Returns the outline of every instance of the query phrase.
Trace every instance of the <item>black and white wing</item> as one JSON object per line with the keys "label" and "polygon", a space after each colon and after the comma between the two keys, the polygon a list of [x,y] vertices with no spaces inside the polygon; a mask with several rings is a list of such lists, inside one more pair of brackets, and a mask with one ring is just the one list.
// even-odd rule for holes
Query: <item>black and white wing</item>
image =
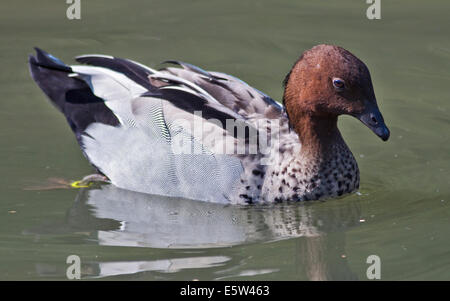
{"label": "black and white wing", "polygon": [[282,115],[282,107],[260,92],[235,78],[221,73],[209,73],[189,64],[179,63],[184,68],[169,68],[159,71],[130,60],[101,55],[86,55],[77,57],[77,61],[88,65],[69,66],[46,52],[36,48],[38,54],[29,58],[30,70],[33,78],[54,104],[66,117],[85,155],[92,164],[118,187],[140,192],[226,203],[239,181],[243,168],[241,160],[225,151],[240,144],[243,139],[225,127],[226,121],[231,120],[245,124],[249,116],[257,114]]}

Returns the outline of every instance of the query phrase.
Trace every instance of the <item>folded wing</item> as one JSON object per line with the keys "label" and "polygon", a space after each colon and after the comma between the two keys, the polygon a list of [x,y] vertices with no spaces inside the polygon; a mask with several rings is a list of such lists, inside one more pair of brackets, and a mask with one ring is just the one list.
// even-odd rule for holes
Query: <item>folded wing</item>
{"label": "folded wing", "polygon": [[30,70],[33,78],[54,104],[66,117],[85,155],[92,164],[118,187],[140,192],[220,202],[227,202],[238,182],[243,169],[242,162],[238,156],[227,154],[226,149],[232,149],[244,139],[225,127],[227,120],[231,120],[252,126],[247,120],[256,114],[282,116],[282,107],[267,96],[237,79],[225,74],[205,71],[192,65],[176,62],[181,68],[171,67],[158,71],[130,60],[101,55],[86,55],[77,57],[77,61],[88,65],[69,66],[44,51],[37,49],[37,55],[29,58]]}

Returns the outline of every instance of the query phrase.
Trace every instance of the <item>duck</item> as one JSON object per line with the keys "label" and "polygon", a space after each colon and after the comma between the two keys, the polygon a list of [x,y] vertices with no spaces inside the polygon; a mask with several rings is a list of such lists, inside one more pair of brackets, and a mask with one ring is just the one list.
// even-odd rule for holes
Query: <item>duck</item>
{"label": "duck", "polygon": [[28,64],[31,76],[50,101],[65,117],[85,157],[97,172],[85,177],[81,182],[104,181],[123,189],[143,193],[229,204],[275,203],[287,201],[310,201],[334,198],[357,191],[360,183],[360,176],[357,162],[338,129],[337,122],[340,115],[350,115],[359,120],[384,141],[388,140],[390,132],[378,107],[369,70],[365,64],[348,50],[336,45],[321,44],[303,52],[295,62],[283,81],[284,91],[281,103],[236,77],[222,72],[208,71],[189,63],[176,60],[161,62],[161,68],[155,69],[132,60],[107,55],[93,54],[76,56],[77,65],[69,65],[36,46],[36,55],[29,55]]}

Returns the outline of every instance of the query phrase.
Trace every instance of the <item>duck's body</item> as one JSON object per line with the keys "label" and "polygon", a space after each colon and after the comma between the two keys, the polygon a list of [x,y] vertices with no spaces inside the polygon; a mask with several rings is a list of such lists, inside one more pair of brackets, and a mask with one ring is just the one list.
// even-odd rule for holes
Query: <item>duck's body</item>
{"label": "duck's body", "polygon": [[[244,170],[240,178],[239,199],[249,202],[263,200],[281,201],[286,200],[303,201],[334,197],[355,191],[359,186],[359,172],[356,160],[342,138],[332,145],[331,151],[325,156],[316,156],[310,157],[302,152],[302,145],[297,134],[289,128],[287,123],[282,126],[279,134],[276,138],[278,144],[273,146],[274,151],[267,155],[251,156],[242,156]],[[266,164],[258,164],[263,160]]]}
{"label": "duck's body", "polygon": [[[270,202],[288,200],[314,200],[337,196],[354,191],[359,185],[359,173],[357,163],[337,128],[337,115],[350,114],[356,116],[385,140],[390,135],[376,106],[369,74],[364,64],[348,52],[336,46],[320,45],[305,53],[294,66],[285,81],[284,107],[266,95],[234,77],[219,72],[208,72],[189,64],[177,62],[182,68],[171,67],[157,71],[134,62],[108,56],[92,55],[77,57],[79,62],[95,66],[68,66],[39,49],[36,57],[30,57],[30,68],[33,78],[67,119],[85,155],[92,164],[116,186],[134,191],[205,200],[237,203]],[[349,91],[335,87],[335,77],[348,77]],[[347,103],[342,99],[354,97],[362,99]],[[228,128],[228,121],[232,121],[238,130]]]}
{"label": "duck's body", "polygon": [[264,182],[263,189],[263,193],[268,199],[281,200],[298,200],[303,201],[334,197],[355,191],[359,186],[359,173],[356,161],[345,143],[339,144],[334,146],[330,155],[326,157],[316,157],[310,158],[297,154],[301,153],[301,145],[296,138],[290,138],[291,142],[283,143],[282,147],[283,152],[269,164],[266,172],[267,176]]}

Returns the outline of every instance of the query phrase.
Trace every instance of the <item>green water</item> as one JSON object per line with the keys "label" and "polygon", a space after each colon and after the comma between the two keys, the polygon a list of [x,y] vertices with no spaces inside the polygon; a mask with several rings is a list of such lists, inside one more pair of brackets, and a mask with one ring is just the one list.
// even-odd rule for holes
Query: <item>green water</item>
{"label": "green water", "polygon": [[[169,280],[258,279],[274,280],[341,279],[366,280],[367,257],[374,254],[381,258],[381,280],[450,280],[450,40],[449,1],[382,1],[381,20],[367,20],[365,1],[117,1],[81,1],[81,20],[67,20],[65,1],[16,1],[0,2],[0,172],[0,280],[66,279],[66,256],[73,254],[81,257],[83,279]],[[361,173],[360,193],[324,202],[263,207],[235,207],[142,195],[105,186],[84,190],[35,188],[49,185],[54,177],[69,180],[79,179],[93,171],[82,155],[63,116],[50,105],[28,74],[26,59],[33,46],[39,46],[69,63],[76,54],[101,53],[130,58],[152,66],[166,59],[179,59],[199,65],[209,70],[218,70],[235,75],[278,100],[282,94],[282,80],[301,52],[319,43],[338,44],[351,51],[365,62],[370,69],[379,105],[391,133],[391,139],[385,144],[358,121],[347,116],[338,121],[343,135],[358,161]]]}

